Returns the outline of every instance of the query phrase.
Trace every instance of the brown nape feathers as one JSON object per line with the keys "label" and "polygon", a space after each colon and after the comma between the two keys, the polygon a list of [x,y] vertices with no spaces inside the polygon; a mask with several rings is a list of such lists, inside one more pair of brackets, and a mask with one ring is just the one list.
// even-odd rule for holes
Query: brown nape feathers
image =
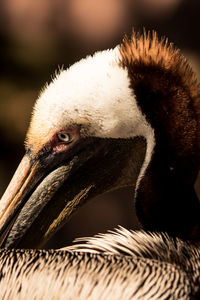
{"label": "brown nape feathers", "polygon": [[147,34],[145,30],[141,35],[133,31],[130,41],[126,35],[119,49],[122,57],[121,63],[123,67],[127,67],[130,65],[135,68],[140,65],[141,66],[150,66],[160,68],[163,72],[170,73],[174,76],[179,78],[183,85],[187,90],[192,98],[199,97],[199,91],[200,87],[197,81],[196,76],[188,62],[186,58],[181,54],[179,49],[175,48],[173,43],[168,43],[168,39],[163,37],[159,41],[157,33],[153,30],[152,34],[149,30]]}
{"label": "brown nape feathers", "polygon": [[[120,63],[122,67],[128,70],[130,80],[130,84],[136,97],[136,100],[147,120],[155,131],[156,144],[151,162],[141,183],[137,194],[136,203],[137,214],[145,228],[153,230],[165,230],[174,235],[178,235],[182,232],[181,237],[192,239],[199,234],[200,223],[199,220],[199,201],[193,189],[200,165],[200,87],[195,74],[186,59],[172,43],[169,44],[167,39],[163,38],[159,42],[157,34],[144,31],[143,35],[133,33],[130,40],[126,37],[119,48],[122,59]],[[169,225],[169,215],[171,220]],[[190,203],[188,207],[188,200]]]}
{"label": "brown nape feathers", "polygon": [[[133,32],[130,41],[126,35],[119,49],[122,58],[120,63],[122,67],[127,68],[131,79],[131,84],[137,96],[138,91],[138,98],[142,98],[139,104],[141,108],[148,118],[148,114],[155,115],[155,110],[152,114],[152,109],[154,108],[154,104],[152,106],[152,97],[155,103],[158,97],[161,104],[160,96],[164,99],[166,99],[168,103],[164,104],[162,102],[162,108],[166,114],[171,113],[175,105],[180,107],[174,110],[176,114],[176,120],[178,115],[177,112],[181,114],[184,109],[187,110],[184,103],[189,103],[190,109],[194,113],[197,124],[192,124],[188,130],[192,136],[195,130],[195,137],[198,147],[199,159],[200,161],[200,85],[197,80],[197,78],[186,58],[181,54],[179,49],[175,48],[174,43],[168,43],[168,39],[163,37],[159,41],[157,33],[144,30],[143,34]],[[146,91],[141,95],[140,91],[141,81],[143,90],[147,88],[151,90],[151,95],[145,95]],[[188,144],[191,143],[189,134],[185,133],[188,137]],[[176,130],[181,129],[178,123],[175,127]],[[150,103],[144,103],[150,99]]]}
{"label": "brown nape feathers", "polygon": [[177,91],[178,87],[185,92],[192,101],[191,102],[194,107],[198,121],[198,139],[200,142],[200,85],[197,80],[197,78],[186,58],[181,54],[179,49],[175,48],[174,43],[168,43],[168,39],[163,37],[159,41],[157,33],[144,30],[143,34],[133,32],[130,41],[126,35],[119,49],[122,58],[120,63],[123,67],[128,69],[132,79],[132,85],[135,86],[138,81],[148,80],[147,72],[151,81],[151,88],[158,90],[162,89],[163,93],[170,94],[169,86],[171,85],[171,90],[173,89]]}

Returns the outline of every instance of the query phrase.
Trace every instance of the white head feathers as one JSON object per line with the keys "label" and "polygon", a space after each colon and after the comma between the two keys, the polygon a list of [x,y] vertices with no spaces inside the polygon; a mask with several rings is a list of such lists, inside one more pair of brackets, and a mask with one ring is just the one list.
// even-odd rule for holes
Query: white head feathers
{"label": "white head feathers", "polygon": [[42,146],[47,142],[56,131],[67,128],[71,124],[81,124],[85,130],[86,135],[107,138],[128,138],[141,135],[146,137],[149,136],[149,127],[136,102],[133,92],[130,86],[127,70],[119,66],[119,55],[118,47],[114,49],[96,53],[94,56],[90,56],[73,65],[67,70],[62,71],[45,89],[41,94],[35,105],[31,123],[27,138],[27,144],[37,148],[34,152],[39,151]]}
{"label": "white head feathers", "polygon": [[120,57],[119,47],[114,49],[96,53],[94,56],[90,56],[76,63],[66,70],[62,71],[56,77],[44,90],[41,94],[35,105],[31,122],[26,141],[26,145],[31,149],[33,153],[38,153],[54,134],[60,130],[65,129],[71,125],[76,124],[81,126],[82,132],[85,136],[93,136],[104,138],[132,138],[138,136],[142,136],[146,138],[147,142],[147,147],[146,156],[137,182],[137,186],[149,163],[154,146],[154,131],[148,123],[137,104],[134,94],[134,92],[130,86],[130,80],[128,76],[128,71],[120,65]]}

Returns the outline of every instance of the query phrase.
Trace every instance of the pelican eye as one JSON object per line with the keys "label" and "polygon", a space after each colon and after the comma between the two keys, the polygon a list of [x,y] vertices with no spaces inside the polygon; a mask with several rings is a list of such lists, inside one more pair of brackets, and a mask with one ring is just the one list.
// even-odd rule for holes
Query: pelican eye
{"label": "pelican eye", "polygon": [[69,134],[67,133],[61,132],[57,134],[58,139],[63,142],[66,143],[70,143],[71,142],[71,138]]}

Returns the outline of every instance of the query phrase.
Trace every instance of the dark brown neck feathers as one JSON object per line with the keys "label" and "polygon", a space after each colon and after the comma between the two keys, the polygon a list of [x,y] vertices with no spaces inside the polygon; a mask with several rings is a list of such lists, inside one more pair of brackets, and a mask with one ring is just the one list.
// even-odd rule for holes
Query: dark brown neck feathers
{"label": "dark brown neck feathers", "polygon": [[170,44],[163,38],[160,43],[155,32],[151,37],[145,33],[141,36],[136,36],[134,33],[130,41],[126,38],[120,48],[120,52],[122,57],[121,65],[128,70],[131,86],[135,94],[138,105],[155,132],[156,144],[151,162],[141,183],[137,194],[136,207],[139,219],[146,229],[166,231],[171,234],[195,241],[200,241],[200,204],[193,187],[199,169],[200,157],[200,97],[199,86],[193,72],[185,58]]}

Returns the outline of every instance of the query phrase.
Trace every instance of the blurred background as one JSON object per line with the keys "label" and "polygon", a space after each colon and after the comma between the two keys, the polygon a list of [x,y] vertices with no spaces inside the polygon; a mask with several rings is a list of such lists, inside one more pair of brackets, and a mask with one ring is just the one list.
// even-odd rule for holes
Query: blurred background
{"label": "blurred background", "polygon": [[[3,193],[16,167],[24,153],[23,142],[30,118],[32,106],[44,84],[50,80],[56,69],[60,66],[68,67],[76,61],[96,51],[114,47],[122,40],[124,33],[130,35],[133,27],[137,30],[148,29],[155,29],[160,36],[165,35],[179,47],[188,58],[199,76],[200,72],[200,0],[53,0],[1,0],[0,21],[0,50],[1,54],[0,83],[0,183],[0,194]],[[70,244],[75,237],[86,236],[112,229],[119,224],[129,228],[139,228],[134,211],[133,192],[130,188],[122,190],[99,197],[86,204],[57,235],[46,247],[60,247]]]}

